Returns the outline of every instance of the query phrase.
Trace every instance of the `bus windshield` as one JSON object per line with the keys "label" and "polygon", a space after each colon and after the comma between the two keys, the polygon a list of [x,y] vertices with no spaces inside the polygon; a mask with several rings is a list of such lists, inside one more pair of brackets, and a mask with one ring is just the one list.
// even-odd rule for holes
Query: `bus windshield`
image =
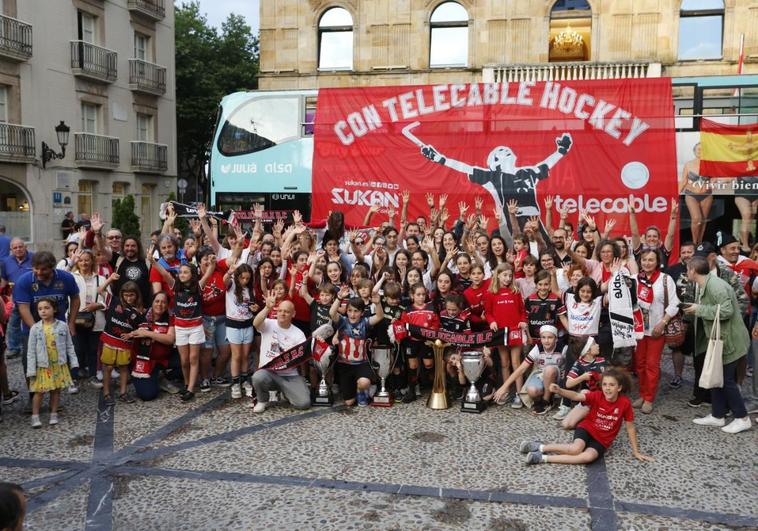
{"label": "bus windshield", "polygon": [[298,139],[300,132],[300,114],[299,101],[297,97],[277,97],[267,98],[263,97],[251,100],[241,105],[230,114],[225,121],[218,136],[218,142],[217,146],[220,153],[227,156],[243,155],[267,149],[284,142]]}

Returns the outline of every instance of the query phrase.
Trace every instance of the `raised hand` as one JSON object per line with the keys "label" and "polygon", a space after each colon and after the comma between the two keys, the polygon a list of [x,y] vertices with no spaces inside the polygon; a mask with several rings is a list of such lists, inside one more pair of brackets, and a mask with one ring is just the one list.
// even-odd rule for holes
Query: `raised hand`
{"label": "raised hand", "polygon": [[404,204],[408,204],[410,200],[410,192],[407,190],[403,190],[402,193],[402,199]]}
{"label": "raised hand", "polygon": [[465,215],[468,211],[469,207],[466,202],[462,201],[458,203],[458,207],[460,219],[464,219]]}
{"label": "raised hand", "polygon": [[348,286],[342,286],[338,293],[338,298],[340,299],[344,299],[348,297],[350,293],[350,290]]}
{"label": "raised hand", "polygon": [[447,208],[442,208],[440,212],[439,217],[440,222],[444,227],[444,225],[449,218],[449,213]]}
{"label": "raised hand", "polygon": [[489,221],[489,220],[486,216],[482,215],[480,215],[479,218],[480,227],[484,228],[485,229],[487,228]]}
{"label": "raised hand", "polygon": [[493,216],[496,221],[499,225],[502,220],[502,213],[501,209],[496,206],[496,207],[493,208]]}
{"label": "raised hand", "polygon": [[604,234],[609,235],[611,232],[616,223],[616,221],[612,218],[610,218],[605,221],[604,232]]}
{"label": "raised hand", "polygon": [[372,213],[378,213],[380,210],[381,209],[381,205],[377,203],[375,203],[370,206],[369,211]]}
{"label": "raised hand", "polygon": [[677,213],[679,209],[679,202],[678,198],[672,198],[671,203],[671,216],[674,217]]}
{"label": "raised hand", "polygon": [[544,198],[544,204],[546,209],[549,210],[552,208],[553,200],[553,196],[551,195],[549,195]]}
{"label": "raised hand", "polygon": [[255,219],[262,219],[264,210],[264,205],[262,204],[254,204],[253,207],[253,214]]}
{"label": "raised hand", "polygon": [[448,194],[441,194],[439,197],[438,205],[441,210],[445,205],[448,198]]}
{"label": "raised hand", "polygon": [[91,215],[90,222],[91,228],[95,233],[99,233],[102,229],[104,224],[100,213],[96,212]]}
{"label": "raised hand", "polygon": [[473,213],[467,217],[466,222],[466,226],[470,231],[476,225],[477,219],[478,219],[477,214]]}
{"label": "raised hand", "polygon": [[434,207],[434,197],[432,193],[426,193],[425,196],[427,204],[430,208]]}
{"label": "raised hand", "polygon": [[565,220],[567,218],[568,214],[568,209],[564,202],[562,206],[557,209],[561,219]]}
{"label": "raised hand", "polygon": [[388,207],[387,212],[388,217],[389,219],[393,219],[396,213],[393,207]]}
{"label": "raised hand", "polygon": [[201,224],[199,220],[200,219],[192,218],[189,220],[189,224],[193,234],[199,234],[201,231]]}
{"label": "raised hand", "polygon": [[120,276],[118,273],[114,272],[106,279],[110,282],[115,282],[119,280],[120,280]]}
{"label": "raised hand", "polygon": [[475,208],[477,211],[481,211],[483,204],[484,200],[482,196],[476,196],[475,199]]}
{"label": "raised hand", "polygon": [[293,218],[293,223],[296,225],[301,225],[303,221],[302,215],[299,210],[294,210],[292,214]]}
{"label": "raised hand", "polygon": [[509,212],[511,214],[515,216],[517,214],[518,210],[518,204],[517,200],[513,199],[512,199],[508,201],[507,205],[506,205]]}
{"label": "raised hand", "polygon": [[277,299],[276,301],[276,296],[273,292],[272,290],[269,290],[266,296],[265,301],[266,308],[270,310],[276,305]]}
{"label": "raised hand", "polygon": [[204,219],[207,215],[207,211],[205,206],[204,203],[198,203],[196,208],[197,210],[197,214],[199,219]]}

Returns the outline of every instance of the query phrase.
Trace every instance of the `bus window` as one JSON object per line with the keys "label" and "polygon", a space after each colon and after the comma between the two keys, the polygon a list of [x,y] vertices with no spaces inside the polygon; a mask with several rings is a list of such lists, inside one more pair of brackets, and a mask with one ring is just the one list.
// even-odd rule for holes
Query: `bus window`
{"label": "bus window", "polygon": [[221,154],[228,156],[241,155],[256,152],[299,137],[299,104],[297,98],[259,98],[250,101],[240,106],[231,113],[225,122],[219,135],[218,148]]}
{"label": "bus window", "polygon": [[315,114],[316,116],[317,97],[307,97],[305,101],[305,120],[303,124],[303,136],[311,136],[314,134]]}

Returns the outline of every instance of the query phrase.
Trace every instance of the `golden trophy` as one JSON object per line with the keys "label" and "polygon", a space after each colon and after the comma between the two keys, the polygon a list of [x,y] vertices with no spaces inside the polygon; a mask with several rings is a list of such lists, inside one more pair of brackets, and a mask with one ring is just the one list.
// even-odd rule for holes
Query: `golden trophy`
{"label": "golden trophy", "polygon": [[427,407],[436,410],[443,410],[448,408],[448,402],[446,392],[446,378],[444,352],[448,344],[438,339],[436,341],[426,343],[432,347],[434,354],[434,372],[435,370],[433,385],[431,394],[427,402]]}

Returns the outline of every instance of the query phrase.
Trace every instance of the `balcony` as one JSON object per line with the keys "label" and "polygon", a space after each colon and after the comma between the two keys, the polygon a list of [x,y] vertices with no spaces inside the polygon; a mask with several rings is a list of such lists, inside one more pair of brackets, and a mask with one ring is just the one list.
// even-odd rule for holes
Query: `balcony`
{"label": "balcony", "polygon": [[119,165],[119,139],[116,137],[112,137],[87,133],[74,133],[75,161],[78,167],[84,168],[107,169],[111,169]]}
{"label": "balcony", "polygon": [[32,35],[32,27],[31,25],[10,17],[0,15],[0,57],[20,62],[28,60],[32,55],[33,44]]}
{"label": "balcony", "polygon": [[71,50],[71,65],[73,73],[75,76],[98,82],[111,83],[117,79],[117,52],[89,43],[79,40],[75,40],[70,42]]}
{"label": "balcony", "polygon": [[168,148],[166,145],[140,141],[131,141],[131,164],[133,172],[142,173],[162,173],[167,171],[167,160]]}
{"label": "balcony", "polygon": [[164,0],[128,0],[128,10],[134,14],[141,15],[154,21],[161,21],[165,16]]}
{"label": "balcony", "polygon": [[560,63],[522,64],[506,65],[491,65],[483,67],[482,82],[506,82],[572,80],[586,80],[661,77],[661,63],[633,62],[566,62]]}
{"label": "balcony", "polygon": [[30,163],[34,161],[35,157],[35,128],[4,123],[0,123],[0,161],[9,162]]}
{"label": "balcony", "polygon": [[129,87],[132,91],[159,96],[165,94],[166,90],[166,68],[162,66],[139,59],[129,59]]}

